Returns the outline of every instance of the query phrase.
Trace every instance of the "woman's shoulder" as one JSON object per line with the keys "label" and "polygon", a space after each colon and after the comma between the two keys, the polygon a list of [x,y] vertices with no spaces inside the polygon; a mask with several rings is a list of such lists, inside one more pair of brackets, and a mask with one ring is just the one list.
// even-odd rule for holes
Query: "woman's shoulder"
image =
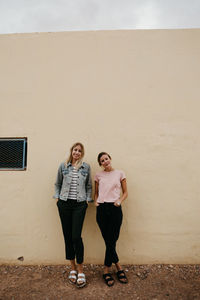
{"label": "woman's shoulder", "polygon": [[59,168],[63,168],[61,169],[65,168],[66,165],[65,162],[61,162],[59,166]]}
{"label": "woman's shoulder", "polygon": [[99,171],[95,173],[95,176],[96,178],[102,176],[104,173],[104,171]]}
{"label": "woman's shoulder", "polygon": [[59,169],[62,170],[66,169],[68,167],[65,161],[63,162],[61,162],[59,166]]}
{"label": "woman's shoulder", "polygon": [[115,169],[116,172],[121,173],[125,173],[123,170]]}
{"label": "woman's shoulder", "polygon": [[122,170],[116,170],[117,173],[120,178],[120,180],[127,178],[126,177],[125,172]]}

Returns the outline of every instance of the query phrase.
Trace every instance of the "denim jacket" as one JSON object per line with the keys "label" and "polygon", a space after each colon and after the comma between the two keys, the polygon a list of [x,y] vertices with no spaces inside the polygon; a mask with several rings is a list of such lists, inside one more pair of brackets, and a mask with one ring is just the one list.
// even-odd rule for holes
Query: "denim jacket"
{"label": "denim jacket", "polygon": [[[68,197],[70,186],[72,179],[72,173],[73,167],[71,163],[68,163],[65,167],[65,163],[61,163],[58,170],[57,178],[55,184],[55,193],[54,198],[58,198],[65,201],[69,198]],[[91,202],[93,201],[91,197],[92,191],[92,187],[90,171],[90,166],[86,163],[84,161],[78,170],[77,191],[77,201],[79,202],[86,201]]]}

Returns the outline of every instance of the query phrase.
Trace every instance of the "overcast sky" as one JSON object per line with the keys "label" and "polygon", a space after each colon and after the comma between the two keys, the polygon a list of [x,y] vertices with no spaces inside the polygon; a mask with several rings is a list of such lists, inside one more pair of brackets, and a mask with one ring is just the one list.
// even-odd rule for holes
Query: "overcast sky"
{"label": "overcast sky", "polygon": [[46,32],[84,30],[101,30],[124,29],[144,29],[173,28],[200,28],[200,0],[0,0],[0,33]]}

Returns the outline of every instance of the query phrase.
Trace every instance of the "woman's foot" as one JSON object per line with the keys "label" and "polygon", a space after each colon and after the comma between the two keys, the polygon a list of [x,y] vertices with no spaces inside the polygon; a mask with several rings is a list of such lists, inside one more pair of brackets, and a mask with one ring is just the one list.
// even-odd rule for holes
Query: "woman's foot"
{"label": "woman's foot", "polygon": [[76,284],[77,278],[77,271],[75,270],[71,270],[69,274],[68,279],[71,284]]}
{"label": "woman's foot", "polygon": [[103,273],[103,278],[105,282],[107,285],[108,286],[110,287],[114,285],[114,279],[110,273],[105,273],[104,275]]}
{"label": "woman's foot", "polygon": [[73,284],[76,284],[77,276],[76,266],[75,259],[71,260],[70,259],[71,269],[71,270],[68,277],[69,282]]}
{"label": "woman's foot", "polygon": [[114,279],[111,274],[111,267],[105,266],[104,267],[104,271],[103,278],[105,282],[109,287],[114,285]]}
{"label": "woman's foot", "polygon": [[78,278],[76,282],[76,286],[79,288],[81,288],[85,286],[86,285],[86,281],[85,274],[83,273],[78,273]]}
{"label": "woman's foot", "polygon": [[128,280],[124,271],[121,266],[119,262],[115,264],[117,271],[116,275],[117,275],[118,280],[122,283],[127,283],[128,281]]}
{"label": "woman's foot", "polygon": [[124,271],[125,270],[119,270],[116,274],[119,281],[119,282],[124,284],[128,283],[128,280]]}

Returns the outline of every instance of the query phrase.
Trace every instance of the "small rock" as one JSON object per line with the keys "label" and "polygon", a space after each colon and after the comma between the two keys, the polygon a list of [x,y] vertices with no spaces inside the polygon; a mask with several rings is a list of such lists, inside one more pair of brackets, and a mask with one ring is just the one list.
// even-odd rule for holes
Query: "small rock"
{"label": "small rock", "polygon": [[22,256],[17,258],[19,261],[24,261],[24,257]]}

